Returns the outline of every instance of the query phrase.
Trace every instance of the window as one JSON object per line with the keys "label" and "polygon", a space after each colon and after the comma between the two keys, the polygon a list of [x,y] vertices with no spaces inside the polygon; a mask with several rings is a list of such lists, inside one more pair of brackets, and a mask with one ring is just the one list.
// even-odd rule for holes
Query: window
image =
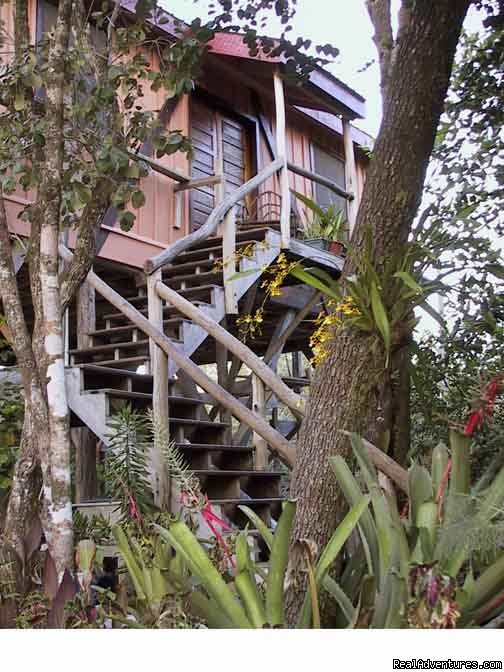
{"label": "window", "polygon": [[[313,145],[313,171],[331,180],[343,189],[346,190],[345,175],[345,164],[343,160],[336,156],[325,151],[317,145]],[[315,187],[315,196],[317,203],[323,207],[328,207],[333,205],[339,210],[343,210],[346,214],[346,199],[338,195],[333,191],[324,186],[317,183]]]}

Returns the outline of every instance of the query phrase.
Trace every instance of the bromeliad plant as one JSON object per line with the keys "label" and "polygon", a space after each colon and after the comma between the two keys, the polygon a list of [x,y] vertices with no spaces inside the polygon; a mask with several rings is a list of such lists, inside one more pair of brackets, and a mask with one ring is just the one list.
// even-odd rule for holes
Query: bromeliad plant
{"label": "bromeliad plant", "polygon": [[[240,507],[258,529],[270,552],[270,558],[266,571],[252,558],[247,529],[239,534],[236,545],[236,571],[228,583],[215,566],[196,537],[182,520],[175,521],[166,528],[156,526],[158,533],[174,550],[178,568],[173,565],[171,575],[175,586],[188,596],[192,608],[210,627],[247,628],[285,627],[284,603],[285,597],[285,579],[289,556],[289,546],[296,505],[295,501],[287,501],[285,505],[274,534],[254,512],[244,506]],[[323,585],[329,569],[369,505],[369,497],[362,495],[361,499],[351,509],[335,532],[315,564],[308,549],[304,549],[309,589],[298,620],[298,627],[321,627],[318,612],[318,593]]]}
{"label": "bromeliad plant", "polygon": [[[340,606],[340,622],[362,627],[382,628],[397,627],[430,628],[468,627],[486,622],[504,611],[504,509],[504,467],[487,488],[483,479],[472,488],[470,484],[470,439],[453,430],[450,437],[451,461],[448,449],[440,443],[433,452],[430,473],[424,466],[414,465],[410,470],[406,504],[400,515],[396,496],[382,490],[376,470],[368,458],[361,440],[356,435],[352,436],[353,453],[359,468],[359,477],[371,497],[371,509],[364,512],[359,522],[360,544],[351,556],[338,584],[331,579],[329,587]],[[341,455],[331,458],[331,465],[350,507],[363,498],[361,486]]]}

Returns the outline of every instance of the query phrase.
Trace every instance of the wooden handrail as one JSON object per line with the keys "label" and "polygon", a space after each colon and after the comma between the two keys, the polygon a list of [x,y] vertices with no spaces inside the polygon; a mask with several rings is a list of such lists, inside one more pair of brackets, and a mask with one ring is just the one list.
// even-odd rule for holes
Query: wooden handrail
{"label": "wooden handrail", "polygon": [[[254,413],[227,391],[208,377],[203,370],[178,349],[174,343],[123,297],[94,273],[90,271],[87,276],[86,281],[113,306],[122,313],[137,327],[156,343],[196,384],[202,388],[221,405],[230,411],[232,415],[248,426],[266,441],[273,453],[276,453],[283,462],[292,467],[294,463],[294,450],[286,439],[263,419]],[[59,253],[64,261],[71,261],[73,254],[65,245],[59,245]]]}
{"label": "wooden handrail", "polygon": [[213,186],[219,184],[223,181],[223,176],[219,174],[213,175],[203,178],[198,178],[192,179],[188,182],[178,183],[174,188],[175,193],[181,192],[187,190],[200,188],[204,187]]}
{"label": "wooden handrail", "polygon": [[224,198],[211,212],[205,224],[198,229],[179,240],[159,254],[147,260],[144,265],[144,270],[147,275],[151,275],[155,271],[169,263],[178,256],[181,252],[185,251],[195,244],[205,240],[216,231],[219,224],[230,209],[249,193],[253,191],[276,172],[281,169],[284,164],[283,158],[279,157],[236,190]]}
{"label": "wooden handrail", "polygon": [[214,320],[189,301],[163,283],[159,281],[154,285],[158,295],[196,324],[203,328],[210,336],[223,345],[247,366],[293,413],[299,420],[302,416],[302,411],[304,403],[302,397],[291,390],[263,360],[256,355],[241,341],[231,334]]}
{"label": "wooden handrail", "polygon": [[355,197],[353,193],[350,193],[344,190],[333,181],[317,173],[297,165],[291,162],[287,162],[287,166],[290,171],[295,173],[310,180],[318,183],[333,191],[333,192],[349,201],[353,201]]}
{"label": "wooden handrail", "polygon": [[130,158],[136,161],[140,161],[148,164],[154,171],[172,179],[181,184],[189,182],[191,178],[187,175],[175,169],[170,169],[158,161],[140,152],[135,152],[131,150],[127,150],[127,153]]}

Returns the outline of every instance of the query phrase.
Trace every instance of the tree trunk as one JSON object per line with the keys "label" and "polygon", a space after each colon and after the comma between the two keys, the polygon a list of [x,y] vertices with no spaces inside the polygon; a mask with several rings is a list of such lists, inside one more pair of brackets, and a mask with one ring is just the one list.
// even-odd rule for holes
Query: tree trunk
{"label": "tree trunk", "polygon": [[[379,274],[384,260],[394,254],[399,257],[407,240],[421,197],[423,183],[445,97],[461,27],[470,2],[466,0],[439,0],[435,2],[417,2],[412,5],[407,20],[403,20],[395,49],[389,77],[385,114],[373,153],[351,244],[357,255],[362,254],[365,237],[370,229],[374,235],[373,263]],[[345,505],[327,461],[331,454],[348,455],[349,441],[339,430],[353,431],[366,435],[376,421],[385,373],[383,351],[377,337],[346,329],[339,332],[331,344],[329,354],[316,375],[298,443],[296,466],[294,471],[292,493],[299,500],[293,539],[311,538],[322,550],[344,513]],[[290,623],[294,623],[305,592],[304,581],[295,581],[289,594],[287,611]],[[327,603],[321,603],[323,622],[328,625],[329,610]],[[345,269],[345,277],[356,269],[349,267]]]}
{"label": "tree trunk", "polygon": [[40,262],[41,298],[44,317],[44,331],[43,348],[47,364],[46,375],[46,384],[50,453],[50,484],[44,483],[44,495],[47,503],[51,530],[51,553],[60,578],[66,569],[73,567],[73,553],[69,413],[66,395],[63,333],[58,254],[60,213],[62,197],[64,101],[66,57],[69,41],[72,7],[72,0],[62,0],[59,5],[54,39],[49,56],[48,68],[51,73],[46,88],[47,130],[45,171],[39,188],[38,203],[43,217],[40,232]]}

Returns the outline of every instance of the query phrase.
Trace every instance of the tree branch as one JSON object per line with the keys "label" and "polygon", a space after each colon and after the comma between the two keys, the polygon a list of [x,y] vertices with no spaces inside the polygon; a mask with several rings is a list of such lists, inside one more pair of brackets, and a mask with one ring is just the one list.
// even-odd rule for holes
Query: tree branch
{"label": "tree branch", "polygon": [[392,57],[394,46],[394,39],[392,30],[391,19],[390,0],[366,0],[366,6],[375,31],[373,38],[375,44],[378,52],[381,79],[380,83],[384,110],[387,103]]}
{"label": "tree branch", "polygon": [[60,280],[61,284],[61,303],[63,312],[69,305],[78,289],[86,277],[94,261],[96,250],[96,234],[109,205],[114,188],[110,181],[102,180],[94,193],[94,197],[84,210],[77,231],[77,236],[73,259],[66,267]]}

